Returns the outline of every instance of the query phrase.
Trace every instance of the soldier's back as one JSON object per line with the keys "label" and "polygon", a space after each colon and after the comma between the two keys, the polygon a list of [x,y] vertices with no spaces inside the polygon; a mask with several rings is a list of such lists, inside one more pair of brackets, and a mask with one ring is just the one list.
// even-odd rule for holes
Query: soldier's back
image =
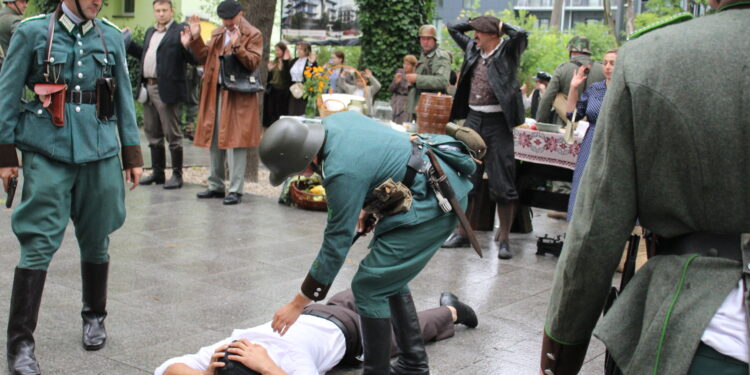
{"label": "soldier's back", "polygon": [[617,69],[624,78],[631,102],[630,109],[614,116],[632,116],[634,149],[638,173],[640,215],[655,232],[667,236],[696,231],[723,233],[744,232],[750,228],[750,190],[745,185],[750,172],[750,95],[747,90],[750,85],[750,39],[746,36],[750,25],[750,9],[737,9],[722,12],[652,32],[626,44],[618,57]]}

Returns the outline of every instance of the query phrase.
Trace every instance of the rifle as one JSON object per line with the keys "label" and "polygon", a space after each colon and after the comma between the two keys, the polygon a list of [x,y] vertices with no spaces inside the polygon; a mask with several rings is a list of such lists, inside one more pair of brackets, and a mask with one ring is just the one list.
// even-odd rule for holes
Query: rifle
{"label": "rifle", "polygon": [[[632,233],[628,241],[627,253],[619,288],[612,286],[606,300],[603,311],[603,315],[605,315],[619,296],[619,295],[633,277],[635,272],[636,263],[636,259],[638,251],[640,236]],[[617,366],[608,350],[605,354],[605,375],[612,375],[623,374]]]}

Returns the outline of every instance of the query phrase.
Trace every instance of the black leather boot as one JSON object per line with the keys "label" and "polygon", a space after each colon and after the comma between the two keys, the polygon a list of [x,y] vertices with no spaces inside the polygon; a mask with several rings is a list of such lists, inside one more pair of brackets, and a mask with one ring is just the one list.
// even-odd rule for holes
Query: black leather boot
{"label": "black leather boot", "polygon": [[173,173],[170,179],[164,184],[163,189],[178,189],[182,187],[183,183],[182,173],[183,167],[183,147],[178,147],[173,149],[170,149]]}
{"label": "black leather boot", "polygon": [[391,365],[390,375],[429,375],[429,370],[428,359],[423,340],[416,310],[411,294],[397,294],[389,298],[391,314],[391,318],[396,341],[399,351],[398,360]]}
{"label": "black leather boot", "polygon": [[387,318],[368,318],[360,315],[364,357],[363,370],[362,375],[388,375],[390,372],[391,332],[391,319]]}
{"label": "black leather boot", "polygon": [[152,175],[142,178],[139,185],[162,184],[165,182],[165,178],[164,171],[166,164],[166,156],[164,146],[149,146],[151,152],[152,166]]}
{"label": "black leather boot", "polygon": [[106,309],[107,289],[108,269],[109,263],[96,264],[85,262],[81,262],[82,288],[82,298],[83,306],[81,314],[83,322],[83,331],[82,338],[83,346],[86,350],[93,351],[101,349],[105,344],[107,336],[104,321],[107,315]]}
{"label": "black leather boot", "polygon": [[10,375],[37,375],[42,373],[34,354],[35,344],[33,334],[36,327],[41,299],[47,272],[43,270],[36,270],[20,268],[16,268],[13,285],[7,335],[7,358]]}

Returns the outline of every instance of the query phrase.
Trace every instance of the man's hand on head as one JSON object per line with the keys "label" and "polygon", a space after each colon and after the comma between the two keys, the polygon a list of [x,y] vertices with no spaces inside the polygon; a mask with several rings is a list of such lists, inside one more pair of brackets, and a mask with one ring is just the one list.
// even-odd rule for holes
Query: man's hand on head
{"label": "man's hand on head", "polygon": [[286,374],[273,360],[269,355],[266,349],[260,345],[252,343],[248,340],[243,338],[230,344],[228,350],[229,355],[227,358],[241,363],[247,367],[264,375],[279,375]]}

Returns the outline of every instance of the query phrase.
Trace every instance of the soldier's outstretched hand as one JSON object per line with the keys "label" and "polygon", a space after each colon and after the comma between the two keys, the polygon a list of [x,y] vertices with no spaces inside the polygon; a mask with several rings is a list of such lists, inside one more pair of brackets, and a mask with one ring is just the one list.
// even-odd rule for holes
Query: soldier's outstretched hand
{"label": "soldier's outstretched hand", "polygon": [[274,332],[278,332],[282,337],[296,321],[301,314],[305,306],[311,302],[311,300],[307,298],[300,293],[298,293],[293,300],[278,310],[274,315],[271,326]]}

